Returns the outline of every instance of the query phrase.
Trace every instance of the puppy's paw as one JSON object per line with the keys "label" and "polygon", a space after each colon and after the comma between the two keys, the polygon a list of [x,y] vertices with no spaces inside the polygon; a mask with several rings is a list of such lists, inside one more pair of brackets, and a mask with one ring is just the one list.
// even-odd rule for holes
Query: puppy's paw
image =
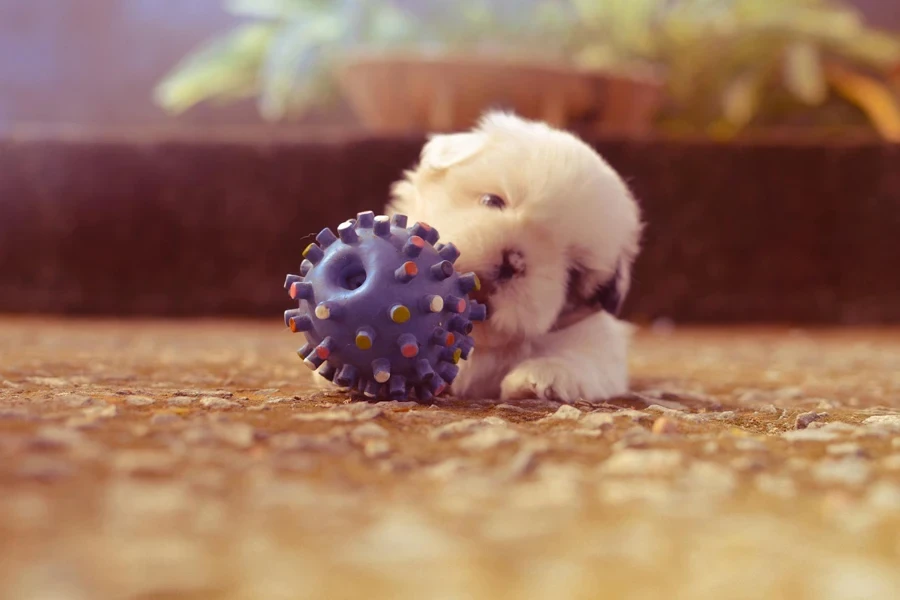
{"label": "puppy's paw", "polygon": [[519,364],[506,375],[501,385],[501,399],[510,400],[529,398],[537,398],[570,403],[578,399],[580,395],[580,388],[577,375],[571,371],[571,367],[564,361],[560,359],[532,359]]}
{"label": "puppy's paw", "polygon": [[568,361],[561,358],[529,359],[518,365],[505,376],[501,388],[501,399],[510,400],[529,398],[539,398],[561,402],[572,403],[580,399],[591,401],[601,400],[623,394],[627,391],[627,377],[626,368],[617,369],[613,365],[612,373],[585,363]]}

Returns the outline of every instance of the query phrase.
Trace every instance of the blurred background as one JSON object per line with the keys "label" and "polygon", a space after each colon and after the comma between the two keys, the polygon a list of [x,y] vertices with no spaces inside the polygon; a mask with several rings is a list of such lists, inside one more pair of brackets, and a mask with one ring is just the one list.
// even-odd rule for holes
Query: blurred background
{"label": "blurred background", "polygon": [[900,214],[900,3],[887,0],[0,0],[0,311],[84,314],[276,315],[283,304],[278,280],[298,262],[302,236],[384,203],[388,187],[415,160],[426,132],[467,128],[485,108],[503,107],[579,132],[620,170],[642,200],[650,226],[629,316],[637,320],[858,323],[900,321],[900,287],[892,273]]}

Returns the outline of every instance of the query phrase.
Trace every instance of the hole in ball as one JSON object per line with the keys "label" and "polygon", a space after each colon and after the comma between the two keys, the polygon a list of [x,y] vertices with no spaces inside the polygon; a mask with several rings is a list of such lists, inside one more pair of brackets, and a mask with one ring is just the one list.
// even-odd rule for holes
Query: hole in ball
{"label": "hole in ball", "polygon": [[355,262],[351,262],[342,268],[338,278],[338,282],[341,287],[348,290],[355,290],[362,286],[366,279],[366,272],[362,264]]}

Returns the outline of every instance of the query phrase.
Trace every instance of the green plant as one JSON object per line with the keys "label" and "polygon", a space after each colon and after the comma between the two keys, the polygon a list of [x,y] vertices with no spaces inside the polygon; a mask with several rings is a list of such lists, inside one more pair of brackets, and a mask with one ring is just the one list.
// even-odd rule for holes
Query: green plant
{"label": "green plant", "polygon": [[[900,138],[900,108],[884,82],[888,71],[900,63],[900,38],[867,27],[858,12],[839,0],[603,0],[573,0],[581,18],[577,35],[579,47],[573,59],[581,65],[609,69],[662,68],[666,75],[669,103],[664,116],[665,124],[683,131],[700,131],[728,137],[750,126],[797,122],[825,125],[832,121],[845,125],[850,118],[866,116],[885,137]],[[846,111],[847,101],[858,107],[859,111]]]}
{"label": "green plant", "polygon": [[278,120],[331,100],[335,92],[334,72],[343,58],[354,52],[378,52],[401,49],[426,54],[441,51],[513,49],[518,55],[552,56],[554,42],[569,25],[565,20],[564,0],[517,0],[498,3],[494,0],[432,0],[418,3],[415,14],[390,0],[224,0],[224,10],[249,21],[204,44],[181,62],[157,85],[155,100],[169,112],[180,113],[203,101],[221,102],[251,97],[257,97],[261,115],[270,120]]}
{"label": "green plant", "polygon": [[341,61],[354,52],[404,51],[425,55],[438,52],[504,52],[521,58],[566,60],[582,68],[633,73],[644,71],[663,72],[668,99],[660,124],[672,130],[730,136],[753,126],[796,124],[823,126],[870,123],[887,138],[900,139],[900,112],[896,94],[886,82],[889,72],[900,64],[900,38],[867,27],[858,13],[841,0],[422,0],[404,4],[417,7],[415,13],[391,0],[225,0],[225,9],[249,21],[201,47],[173,70],[157,87],[157,102],[172,112],[181,112],[200,102],[256,97],[263,117],[276,121],[334,98],[335,74]]}

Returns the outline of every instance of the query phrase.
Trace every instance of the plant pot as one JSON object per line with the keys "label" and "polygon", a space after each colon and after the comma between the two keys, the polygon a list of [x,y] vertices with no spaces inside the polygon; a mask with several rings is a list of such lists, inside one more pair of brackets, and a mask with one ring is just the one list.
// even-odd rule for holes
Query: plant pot
{"label": "plant pot", "polygon": [[588,122],[594,127],[632,133],[645,132],[650,128],[662,99],[662,82],[658,77],[617,75],[552,64],[491,58],[380,56],[351,58],[340,68],[339,79],[343,92],[364,126],[380,133],[459,130],[471,127],[485,110],[495,108],[512,110],[523,117],[542,120],[559,127]]}

